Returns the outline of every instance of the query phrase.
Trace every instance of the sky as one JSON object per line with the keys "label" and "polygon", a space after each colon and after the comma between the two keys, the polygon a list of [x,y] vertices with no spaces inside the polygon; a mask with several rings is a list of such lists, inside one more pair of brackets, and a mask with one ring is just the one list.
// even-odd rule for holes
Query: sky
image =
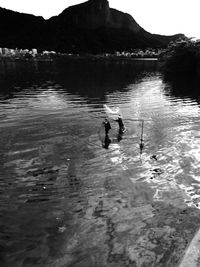
{"label": "sky", "polygon": [[[200,38],[200,17],[199,13],[200,7],[200,0],[110,0],[109,3],[110,7],[132,15],[136,22],[147,31],[158,34],[167,35],[182,33],[189,37],[193,37]],[[16,11],[26,13],[42,16],[46,19],[52,16],[57,15],[63,11],[67,7],[87,1],[75,0],[56,0],[58,1],[50,0],[0,0],[0,7],[2,7]]]}

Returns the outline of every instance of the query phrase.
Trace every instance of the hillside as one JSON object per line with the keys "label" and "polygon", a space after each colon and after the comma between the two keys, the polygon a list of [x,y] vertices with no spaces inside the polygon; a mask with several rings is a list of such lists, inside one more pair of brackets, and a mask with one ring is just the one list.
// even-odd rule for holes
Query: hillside
{"label": "hillside", "polygon": [[144,30],[130,15],[111,8],[110,9],[108,0],[90,0],[81,4],[66,8],[62,13],[47,20],[33,15],[24,14],[0,8],[0,23],[5,26],[0,28],[0,47],[8,47],[13,48],[17,47],[24,48],[30,48],[34,47],[43,50],[54,50],[64,52],[73,52],[77,53],[84,52],[100,52],[122,50],[129,50],[133,48],[144,48],[151,47],[155,48],[166,47],[170,41],[185,36],[181,34],[171,36],[167,36],[152,34]]}

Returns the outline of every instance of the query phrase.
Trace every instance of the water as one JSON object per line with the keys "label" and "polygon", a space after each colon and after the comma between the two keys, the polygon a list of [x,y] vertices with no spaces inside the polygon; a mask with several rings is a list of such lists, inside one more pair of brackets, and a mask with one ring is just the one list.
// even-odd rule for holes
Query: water
{"label": "water", "polygon": [[[200,203],[200,143],[199,124],[200,114],[198,93],[193,89],[198,85],[176,80],[174,83],[165,82],[158,70],[157,61],[113,62],[76,62],[63,60],[50,62],[0,62],[0,199],[0,256],[1,266],[115,266],[128,266],[127,254],[134,263],[133,248],[129,237],[144,232],[146,222],[155,215],[154,208],[155,202],[181,209],[193,207],[198,211]],[[104,131],[101,125],[105,115],[103,104],[113,107],[118,106],[122,111],[127,131],[119,143],[117,139],[117,122],[111,121],[112,129],[110,133],[111,143],[108,149],[103,149]],[[142,125],[144,119],[144,148],[141,152],[139,148]],[[148,266],[157,266],[150,261]],[[121,265],[125,261],[127,265]]]}

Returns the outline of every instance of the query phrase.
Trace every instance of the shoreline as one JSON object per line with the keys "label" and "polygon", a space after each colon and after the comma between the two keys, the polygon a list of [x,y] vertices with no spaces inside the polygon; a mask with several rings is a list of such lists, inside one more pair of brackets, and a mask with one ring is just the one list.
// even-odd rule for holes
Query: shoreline
{"label": "shoreline", "polygon": [[2,56],[0,57],[0,61],[52,61],[61,59],[64,60],[80,60],[107,61],[157,61],[159,60],[158,57],[133,57],[119,56],[111,55],[107,56],[101,55],[69,55],[61,54],[63,55],[44,56],[40,55],[35,57],[28,58],[21,56],[17,57],[13,56]]}

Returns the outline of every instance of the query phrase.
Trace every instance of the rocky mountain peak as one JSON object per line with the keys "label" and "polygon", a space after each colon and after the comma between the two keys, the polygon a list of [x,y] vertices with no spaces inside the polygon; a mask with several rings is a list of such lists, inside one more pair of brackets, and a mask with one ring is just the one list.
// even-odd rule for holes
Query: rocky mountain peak
{"label": "rocky mountain peak", "polygon": [[109,2],[106,0],[89,0],[90,3],[96,6],[101,9],[104,7],[109,7]]}
{"label": "rocky mountain peak", "polygon": [[0,8],[0,24],[4,26],[0,28],[0,47],[7,47],[11,48],[15,47],[26,48],[33,47],[44,50],[52,50],[77,53],[84,52],[96,52],[130,50],[134,48],[159,47],[166,47],[169,42],[178,39],[180,35],[171,36],[167,36],[152,34],[146,31],[136,22],[132,16],[128,14],[109,7],[109,2],[106,0],[88,0],[86,2],[66,8],[62,13],[47,20],[32,15],[24,14]]}

